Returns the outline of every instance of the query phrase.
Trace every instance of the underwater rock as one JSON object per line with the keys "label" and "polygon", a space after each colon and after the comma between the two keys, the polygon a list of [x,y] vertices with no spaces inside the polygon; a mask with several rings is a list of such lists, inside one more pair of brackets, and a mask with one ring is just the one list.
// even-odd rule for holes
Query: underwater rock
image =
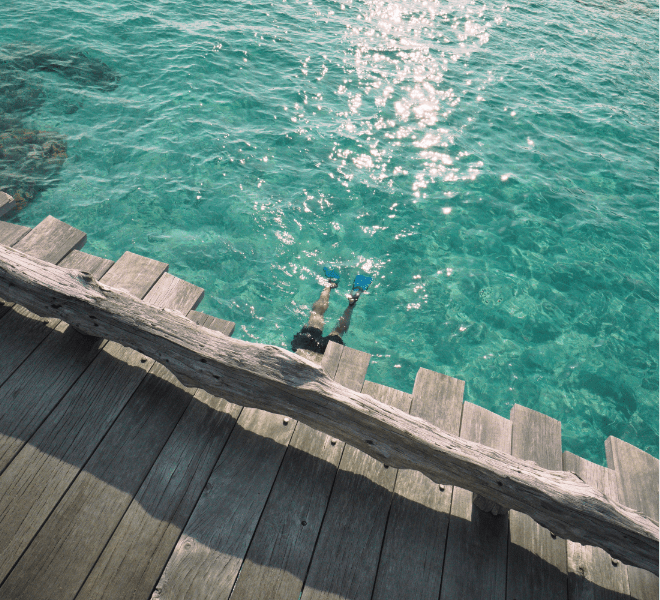
{"label": "underwater rock", "polygon": [[[39,72],[52,72],[82,86],[108,91],[114,90],[119,82],[119,75],[103,62],[77,50],[50,49],[26,43],[22,44],[9,44],[0,48],[0,189],[15,198],[19,209],[24,207],[40,193],[57,184],[60,171],[67,157],[67,144],[65,136],[51,131],[41,131],[26,122],[27,117],[43,104],[45,95]],[[63,103],[65,112],[70,115],[78,107]]]}
{"label": "underwater rock", "polygon": [[0,128],[0,190],[14,197],[19,209],[23,208],[40,193],[57,183],[59,173],[67,156],[67,145],[65,137],[54,132],[33,130],[17,127],[6,129]]}
{"label": "underwater rock", "polygon": [[46,48],[30,44],[11,44],[3,46],[0,50],[0,71],[45,72],[51,72],[56,73],[82,86],[91,86],[107,91],[111,91],[117,88],[120,79],[119,75],[107,65],[98,59],[89,56],[82,51],[71,51]]}

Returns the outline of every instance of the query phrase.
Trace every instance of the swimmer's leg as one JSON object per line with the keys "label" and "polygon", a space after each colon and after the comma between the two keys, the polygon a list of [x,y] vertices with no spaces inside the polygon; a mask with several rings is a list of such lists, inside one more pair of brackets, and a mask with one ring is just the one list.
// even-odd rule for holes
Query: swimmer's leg
{"label": "swimmer's leg", "polygon": [[357,301],[350,297],[349,304],[342,315],[339,319],[336,325],[330,335],[337,335],[341,337],[348,331],[353,310]]}
{"label": "swimmer's leg", "polygon": [[323,331],[325,322],[324,319],[324,315],[329,306],[329,298],[332,287],[324,287],[317,301],[313,305],[307,325],[309,327],[314,327]]}

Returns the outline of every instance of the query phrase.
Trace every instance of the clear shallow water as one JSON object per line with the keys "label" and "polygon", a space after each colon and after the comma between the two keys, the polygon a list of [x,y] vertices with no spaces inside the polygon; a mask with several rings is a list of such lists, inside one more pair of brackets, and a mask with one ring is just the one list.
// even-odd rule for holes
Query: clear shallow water
{"label": "clear shallow water", "polygon": [[[658,456],[658,13],[656,3],[561,0],[553,3],[355,0],[342,3],[324,0],[127,2],[53,0],[47,4],[17,0],[0,8],[4,58],[14,80],[0,89],[6,101],[18,77],[25,94],[7,126],[54,132],[66,138],[66,159],[58,171],[45,170],[45,187],[11,220],[32,226],[50,213],[89,233],[86,251],[116,260],[126,249],[171,263],[169,271],[207,289],[201,310],[237,322],[236,337],[287,347],[321,289],[317,279],[328,262],[342,270],[342,287],[332,295],[328,328],[341,313],[352,278],[360,271],[374,276],[374,283],[356,308],[346,344],[374,354],[368,378],[410,392],[417,368],[426,367],[466,380],[466,398],[505,416],[517,402],[562,420],[564,448],[603,464],[603,439],[613,434]],[[81,51],[119,75],[118,85],[100,85],[92,70],[77,78],[68,72],[27,68],[14,60],[33,44],[63,60]]]}

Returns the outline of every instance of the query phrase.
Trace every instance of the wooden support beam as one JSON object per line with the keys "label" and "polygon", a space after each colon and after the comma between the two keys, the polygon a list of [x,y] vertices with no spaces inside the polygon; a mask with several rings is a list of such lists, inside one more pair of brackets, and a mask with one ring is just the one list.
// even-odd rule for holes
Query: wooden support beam
{"label": "wooden support beam", "polygon": [[158,360],[176,375],[195,381],[200,388],[238,404],[287,415],[338,438],[392,467],[418,470],[438,484],[456,485],[489,498],[505,507],[523,512],[562,538],[601,547],[615,558],[658,574],[658,523],[634,510],[612,501],[573,474],[544,469],[533,463],[447,433],[421,419],[342,386],[330,379],[322,368],[283,349],[237,340],[202,328],[179,313],[153,307],[125,293],[98,283],[90,274],[58,267],[28,256],[12,248],[0,247],[0,296],[31,309],[59,317],[84,332],[114,340]]}

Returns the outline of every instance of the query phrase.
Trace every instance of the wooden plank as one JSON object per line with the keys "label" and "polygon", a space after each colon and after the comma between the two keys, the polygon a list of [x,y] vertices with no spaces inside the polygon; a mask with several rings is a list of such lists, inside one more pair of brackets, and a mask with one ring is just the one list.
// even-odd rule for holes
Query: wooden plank
{"label": "wooden plank", "polygon": [[7,246],[12,246],[18,242],[30,232],[30,228],[21,225],[0,221],[0,243]]}
{"label": "wooden plank", "polygon": [[[302,595],[302,600],[316,600],[337,598],[370,599],[373,591],[397,471],[347,445],[344,451]],[[405,411],[409,410],[412,398],[409,394],[367,382],[365,386],[365,392],[380,400]]]}
{"label": "wooden plank", "polygon": [[657,574],[659,546],[657,523],[633,510],[613,502],[573,474],[543,468],[533,463],[457,437],[418,417],[411,416],[332,381],[319,366],[281,348],[232,339],[200,327],[179,313],[156,309],[122,291],[99,285],[91,275],[53,266],[0,245],[0,295],[35,310],[58,316],[85,333],[108,337],[156,358],[181,380],[182,376],[209,392],[238,404],[284,414],[343,440],[366,453],[397,468],[416,469],[438,484],[460,485],[497,504],[526,513],[561,536],[589,545],[597,545],[623,560]]}
{"label": "wooden plank", "polygon": [[4,192],[0,191],[0,218],[16,207],[16,202],[14,198],[8,194]]}
{"label": "wooden plank", "polygon": [[[622,600],[629,597],[627,566],[615,560],[601,549],[567,541],[568,596],[570,600],[592,599],[597,600]],[[576,474],[585,481],[611,498],[618,501],[618,497],[615,471],[590,462],[569,452],[563,452],[563,468]]]}
{"label": "wooden plank", "polygon": [[[388,600],[405,597],[422,599],[439,598],[453,486],[436,484],[419,472],[406,470],[398,473],[373,596],[374,600]],[[463,400],[464,382],[426,369],[419,369],[414,386],[411,415],[419,417],[454,435],[459,434]]]}
{"label": "wooden plank", "polygon": [[[232,600],[250,600],[254,598],[283,599],[299,597],[317,540],[344,447],[342,443],[301,423],[298,423],[255,534],[231,596]],[[344,384],[362,388],[371,355],[331,342],[323,358],[325,369]]]}
{"label": "wooden plank", "polygon": [[[0,365],[0,386],[11,374],[58,325],[60,319],[44,319],[22,307],[15,307],[13,312],[9,313],[0,326],[0,356],[4,356]],[[38,258],[55,263],[61,256],[68,254],[79,241],[82,233],[61,222],[49,217],[33,230],[26,229],[28,233],[15,244],[16,248]]]}
{"label": "wooden plank", "polygon": [[34,350],[51,332],[60,321],[56,318],[42,318],[22,306],[14,305],[0,322],[0,365],[0,386],[4,383],[12,374],[30,355]]}
{"label": "wooden plank", "polygon": [[175,545],[233,428],[242,409],[199,390],[184,416],[181,420],[87,579],[76,599],[113,600],[120,598],[146,599],[150,596]]}
{"label": "wooden plank", "polygon": [[162,365],[156,364],[134,393],[106,435],[37,534],[0,588],[0,596],[7,598],[29,598],[33,600],[50,600],[55,589],[59,600],[70,600],[75,597],[151,469],[159,454],[193,397]]}
{"label": "wooden plank", "polygon": [[[506,591],[507,548],[508,536],[508,515],[494,516],[479,509],[472,505],[473,493],[455,486],[453,493],[440,600],[464,600],[470,598],[485,600],[504,600]],[[481,407],[464,402],[460,434],[462,438],[484,444],[504,452],[511,452],[511,422]]]}
{"label": "wooden plank", "polygon": [[[109,341],[28,442],[18,453],[0,477],[0,539],[12,541],[0,549],[0,580],[4,579],[20,558],[50,514],[110,428],[153,365],[154,360]],[[12,571],[12,580],[5,583],[9,590],[26,572],[28,580],[33,577],[29,554],[25,560],[26,570],[19,568]],[[188,306],[165,304],[167,308],[188,310]],[[128,268],[123,277],[134,277],[136,273]],[[59,540],[46,537],[45,540],[57,544]],[[50,546],[37,544],[44,552]],[[116,272],[115,280],[122,281]],[[79,571],[73,570],[71,578]],[[5,595],[0,588],[0,597]]]}
{"label": "wooden plank", "polygon": [[[0,244],[11,246],[17,242],[29,232],[30,228],[15,224],[0,221]],[[0,317],[7,313],[15,303],[0,299]]]}
{"label": "wooden plank", "polygon": [[[199,598],[227,599],[230,594],[267,499],[277,475],[286,467],[281,467],[283,456],[294,429],[298,430],[296,422],[281,416],[269,415],[268,420],[276,419],[271,426],[276,426],[274,433],[281,436],[279,429],[283,426],[288,430],[288,436],[280,447],[272,445],[278,439],[268,440],[273,434],[265,435],[252,444],[261,455],[260,446],[265,444],[271,447],[269,454],[261,456],[259,468],[252,465],[252,459],[243,466],[243,475],[234,472],[236,459],[230,451],[234,432],[209,482],[213,488],[209,496],[203,495],[158,584],[154,596],[161,599],[187,596]],[[262,475],[258,483],[259,487],[248,499],[247,493],[255,486],[252,471],[268,469],[266,476]],[[331,449],[327,454],[338,462],[341,450],[333,446],[328,438],[323,445]],[[307,436],[322,435],[310,430],[307,434],[299,431],[297,437],[302,442]],[[245,409],[241,416],[252,413],[253,409]],[[224,515],[229,510],[234,522]],[[295,529],[304,528],[300,522]],[[225,498],[233,493],[238,497]],[[196,538],[196,544],[192,545],[192,538]],[[241,510],[237,507],[248,504]],[[218,482],[212,482],[217,475]],[[292,505],[289,510],[296,511]]]}
{"label": "wooden plank", "polygon": [[168,273],[164,273],[153,286],[145,297],[145,301],[155,305],[167,300],[175,304],[189,306],[193,309],[197,307],[203,298],[205,291],[201,288],[174,276]]}
{"label": "wooden plank", "polygon": [[[2,411],[0,418],[0,471],[1,473],[40,426],[52,410],[91,363],[105,344],[104,340],[80,334],[63,322],[59,322],[52,332],[46,337],[0,388],[0,404]],[[93,256],[79,252],[78,264],[89,272],[105,266],[100,266]],[[133,271],[121,269],[115,272],[115,280],[130,285],[130,279],[139,275]],[[12,356],[16,354],[15,345],[7,344]],[[28,337],[26,328],[18,328],[24,337]],[[8,340],[0,334],[0,349],[4,347],[2,342]],[[30,313],[30,320],[39,318]]]}
{"label": "wooden plank", "polygon": [[[129,252],[125,252],[115,264],[108,270],[103,279],[104,284],[114,288],[123,290],[139,298],[144,298],[154,284],[168,269],[167,264]],[[127,273],[133,276],[127,278]]]}
{"label": "wooden plank", "polygon": [[20,366],[0,388],[0,474],[37,430],[57,404],[98,354],[106,341],[81,334],[61,321],[55,329]]}
{"label": "wooden plank", "polygon": [[[658,459],[639,449],[611,435],[605,442],[605,447],[608,466],[615,471],[618,496],[622,503],[657,521],[658,517],[659,464]],[[628,567],[628,575],[631,597],[642,600],[657,600],[659,587],[658,576],[635,567]]]}
{"label": "wooden plank", "polygon": [[[511,600],[525,598],[533,598],[537,600],[559,600],[567,598],[567,562],[565,541],[538,524],[528,516],[512,510],[509,516],[510,528],[510,539],[508,551],[507,590],[507,598]],[[558,470],[562,469],[561,440],[561,422],[520,405],[514,405],[511,411],[512,431],[512,455],[533,462],[547,469]]]}
{"label": "wooden plank", "polygon": [[74,249],[61,261],[57,265],[67,268],[80,270],[92,274],[95,278],[100,280],[110,268],[114,265],[113,261],[94,256]]}
{"label": "wooden plank", "polygon": [[110,341],[29,441],[20,451],[0,476],[0,539],[4,540],[0,548],[0,580],[5,578],[39,530],[52,510],[91,455],[151,366],[154,361]]}
{"label": "wooden plank", "polygon": [[156,587],[153,597],[161,599],[202,598],[228,598],[285,452],[293,431],[292,424],[281,416],[254,409],[244,409],[172,554]]}
{"label": "wooden plank", "polygon": [[229,336],[233,335],[235,327],[235,323],[214,317],[192,309],[187,315],[192,321],[200,325],[222,333]]}
{"label": "wooden plank", "polygon": [[15,304],[16,303],[10,302],[8,302],[0,298],[0,318],[9,312],[11,309]]}
{"label": "wooden plank", "polygon": [[[210,395],[198,389],[189,406],[109,541],[77,596],[77,600],[88,598],[112,600],[134,598],[143,599],[149,597],[197,501],[242,409]],[[226,322],[217,319],[215,325],[224,328]]]}
{"label": "wooden plank", "polygon": [[82,248],[86,241],[86,234],[79,230],[51,216],[48,216],[12,247],[37,258],[56,264],[60,261],[72,250]]}
{"label": "wooden plank", "polygon": [[233,332],[235,328],[235,323],[205,314],[205,313],[194,310],[190,310],[187,314],[187,318],[206,328],[223,334],[229,336],[233,335]]}

